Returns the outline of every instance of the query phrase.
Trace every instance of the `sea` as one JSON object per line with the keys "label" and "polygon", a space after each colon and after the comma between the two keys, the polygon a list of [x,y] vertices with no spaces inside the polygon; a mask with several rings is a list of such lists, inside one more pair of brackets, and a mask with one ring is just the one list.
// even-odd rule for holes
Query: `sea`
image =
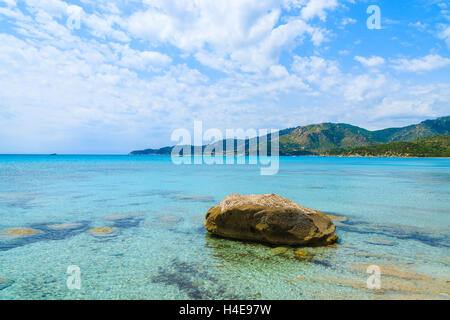
{"label": "sea", "polygon": [[[259,164],[175,164],[169,156],[88,155],[0,155],[0,299],[292,299],[450,299],[450,159],[310,157],[280,157],[278,173],[262,176]],[[274,193],[334,216],[339,243],[329,247],[290,247],[274,250],[276,246],[220,238],[208,234],[204,227],[206,211],[231,193],[248,194]],[[295,254],[298,249],[303,250],[307,255]]]}

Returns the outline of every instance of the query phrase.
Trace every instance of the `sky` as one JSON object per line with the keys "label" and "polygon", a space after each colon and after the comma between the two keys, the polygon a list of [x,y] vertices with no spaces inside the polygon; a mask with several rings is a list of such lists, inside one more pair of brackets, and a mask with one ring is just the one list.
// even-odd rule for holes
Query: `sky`
{"label": "sky", "polygon": [[[0,153],[57,153],[114,154],[175,144],[170,135],[177,128],[192,130],[194,121],[203,121],[203,129],[279,129],[323,122],[342,122],[360,126],[371,130],[412,124],[427,119],[450,115],[450,2],[439,0],[393,0],[373,1],[343,0],[167,0],[121,1],[87,0],[73,1],[51,0],[0,0]],[[379,25],[375,11],[367,9],[375,4],[379,10]]]}

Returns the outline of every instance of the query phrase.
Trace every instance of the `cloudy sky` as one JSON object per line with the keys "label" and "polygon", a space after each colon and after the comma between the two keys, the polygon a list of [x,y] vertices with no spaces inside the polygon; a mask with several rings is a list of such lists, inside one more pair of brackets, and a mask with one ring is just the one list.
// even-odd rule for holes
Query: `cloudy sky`
{"label": "cloudy sky", "polygon": [[[205,128],[283,128],[321,122],[345,122],[373,129],[410,124],[426,119],[450,114],[450,2],[439,0],[393,0],[376,1],[340,0],[164,0],[124,1],[85,0],[73,1],[51,0],[0,0],[0,153],[126,153],[135,149],[168,145],[172,131],[177,128],[192,129],[194,120],[202,120]],[[367,8],[374,4],[380,7],[381,29],[369,29]]]}

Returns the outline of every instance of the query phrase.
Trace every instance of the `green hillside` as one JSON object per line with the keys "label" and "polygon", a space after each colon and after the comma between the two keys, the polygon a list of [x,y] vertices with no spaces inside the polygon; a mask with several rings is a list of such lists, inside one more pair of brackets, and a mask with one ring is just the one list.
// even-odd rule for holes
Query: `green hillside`
{"label": "green hillside", "polygon": [[431,120],[427,120],[419,124],[409,126],[400,128],[391,128],[374,131],[370,131],[359,127],[346,124],[340,124],[328,123],[311,125],[295,128],[280,136],[280,150],[285,154],[295,154],[300,151],[306,151],[320,154],[336,148],[350,148],[358,146],[368,146],[397,141],[412,141],[420,138],[442,134],[450,134],[450,116]]}
{"label": "green hillside", "polygon": [[356,156],[367,156],[390,157],[450,157],[450,135],[438,135],[436,136],[428,137],[409,142],[395,142],[373,146],[363,147],[357,147],[349,149],[336,149],[329,152],[329,155]]}
{"label": "green hillside", "polygon": [[341,124],[325,123],[323,124],[310,125],[296,128],[287,134],[280,136],[280,150],[282,150],[284,154],[298,154],[299,152],[322,153],[334,148],[347,148],[355,146],[366,146],[378,143],[373,138],[370,131],[354,126],[346,124]]}
{"label": "green hillside", "polygon": [[[332,150],[347,150],[356,147],[374,146],[391,142],[406,141],[413,141],[425,137],[439,135],[450,135],[450,115],[433,120],[427,120],[417,124],[399,128],[391,128],[375,131],[371,131],[352,125],[341,123],[329,123],[315,124],[286,129],[279,131],[279,137],[280,147],[279,151],[280,155],[311,155],[324,154],[328,153]],[[173,147],[166,147],[159,149],[149,149],[130,152],[136,155],[157,154],[170,154]],[[226,151],[225,145],[225,141],[219,141],[214,144],[223,145],[223,150]],[[250,146],[248,138],[245,142],[246,147]]]}
{"label": "green hillside", "polygon": [[416,125],[412,125],[401,128],[393,128],[375,131],[373,132],[375,139],[386,142],[405,141],[411,141],[419,139],[425,137],[438,135],[443,134],[450,135],[450,116],[446,116],[433,120],[427,120],[420,123]]}

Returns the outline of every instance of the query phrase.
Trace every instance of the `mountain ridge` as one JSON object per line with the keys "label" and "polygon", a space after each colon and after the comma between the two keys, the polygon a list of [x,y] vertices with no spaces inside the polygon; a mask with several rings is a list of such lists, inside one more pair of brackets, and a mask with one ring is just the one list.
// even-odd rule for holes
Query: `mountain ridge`
{"label": "mountain ridge", "polygon": [[[333,123],[329,122],[295,127],[284,129],[279,131],[279,154],[288,156],[291,155],[316,155],[327,154],[333,150],[342,149],[350,149],[356,147],[366,147],[395,142],[407,142],[431,136],[440,135],[450,135],[450,116],[445,116],[430,120],[426,120],[419,123],[401,127],[389,128],[371,131],[354,125],[343,123]],[[174,146],[168,146],[157,149],[152,149],[138,150],[130,152],[131,155],[158,155],[171,154],[172,150]],[[255,138],[245,139],[246,151],[248,155],[248,148],[252,142],[259,141],[260,137],[253,137]],[[223,150],[226,150],[226,140],[221,140],[210,144],[210,146],[222,144]],[[267,138],[268,144],[270,146],[271,135],[269,134]],[[194,146],[188,146],[192,153],[194,150]],[[243,140],[234,139],[234,144]],[[208,145],[204,145],[202,148],[203,151]]]}

